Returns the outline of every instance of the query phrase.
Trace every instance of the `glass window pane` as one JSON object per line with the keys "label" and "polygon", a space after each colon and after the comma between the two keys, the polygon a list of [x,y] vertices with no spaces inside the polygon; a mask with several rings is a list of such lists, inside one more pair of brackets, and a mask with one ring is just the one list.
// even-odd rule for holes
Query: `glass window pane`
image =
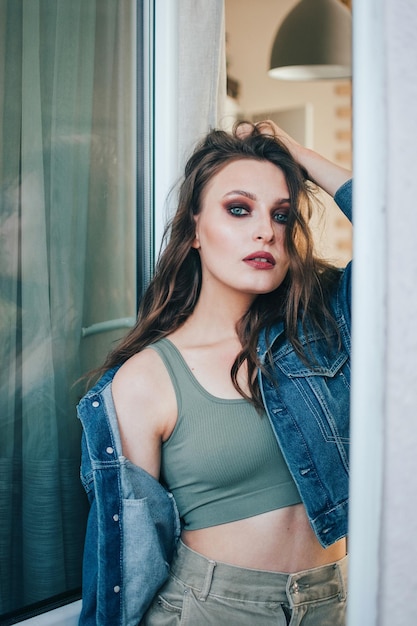
{"label": "glass window pane", "polygon": [[[0,616],[55,596],[79,589],[87,502],[79,480],[80,428],[74,409],[85,383],[76,382],[85,371],[100,364],[112,341],[121,336],[136,310],[136,225],[137,221],[136,126],[137,17],[135,0],[0,0],[0,363]],[[112,332],[97,332],[103,325]]]}

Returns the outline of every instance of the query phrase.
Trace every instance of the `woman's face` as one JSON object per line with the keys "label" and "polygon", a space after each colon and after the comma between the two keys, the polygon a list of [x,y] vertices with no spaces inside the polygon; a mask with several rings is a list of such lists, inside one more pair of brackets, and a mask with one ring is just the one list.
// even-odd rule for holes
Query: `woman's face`
{"label": "woman's face", "polygon": [[236,293],[249,295],[253,299],[257,295],[271,292],[281,284],[289,268],[289,259],[284,245],[287,220],[290,207],[289,193],[285,177],[281,169],[269,162],[250,159],[240,159],[225,165],[208,183],[202,196],[200,213],[196,217],[196,236],[192,246],[199,250],[202,268],[202,289],[209,289],[213,296]]}

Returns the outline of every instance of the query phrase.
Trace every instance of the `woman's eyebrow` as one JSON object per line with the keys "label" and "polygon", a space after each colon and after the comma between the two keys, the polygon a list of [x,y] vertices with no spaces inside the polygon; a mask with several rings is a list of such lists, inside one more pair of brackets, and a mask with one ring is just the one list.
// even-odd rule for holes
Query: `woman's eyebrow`
{"label": "woman's eyebrow", "polygon": [[225,197],[236,195],[241,195],[248,198],[249,199],[254,200],[258,199],[256,195],[248,191],[237,189],[236,190],[232,190],[226,193],[223,197],[227,198]]}
{"label": "woman's eyebrow", "polygon": [[[235,189],[237,190],[232,190],[226,193],[223,197],[226,198],[230,196],[240,195],[246,197],[251,200],[255,201],[257,200],[257,196],[253,193],[245,190]],[[281,204],[289,204],[290,202],[290,198],[281,198],[277,199],[276,204],[280,205]]]}

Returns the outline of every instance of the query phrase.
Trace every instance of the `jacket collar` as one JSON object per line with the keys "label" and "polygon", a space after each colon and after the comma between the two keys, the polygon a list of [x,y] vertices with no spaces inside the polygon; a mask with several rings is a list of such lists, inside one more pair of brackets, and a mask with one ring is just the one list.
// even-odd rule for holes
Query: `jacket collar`
{"label": "jacket collar", "polygon": [[285,329],[283,321],[279,321],[272,326],[268,329],[265,328],[261,330],[258,340],[258,345],[257,349],[259,357],[261,364],[264,364],[267,352],[273,345],[278,338],[283,334]]}

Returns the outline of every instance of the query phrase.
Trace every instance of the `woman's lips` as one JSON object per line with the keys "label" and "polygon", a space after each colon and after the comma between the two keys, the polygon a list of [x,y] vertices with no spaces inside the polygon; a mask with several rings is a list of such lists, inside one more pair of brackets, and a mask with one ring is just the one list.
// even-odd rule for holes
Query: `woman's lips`
{"label": "woman's lips", "polygon": [[252,267],[256,269],[265,270],[269,270],[273,269],[276,263],[274,257],[270,253],[259,251],[245,257],[243,261]]}

